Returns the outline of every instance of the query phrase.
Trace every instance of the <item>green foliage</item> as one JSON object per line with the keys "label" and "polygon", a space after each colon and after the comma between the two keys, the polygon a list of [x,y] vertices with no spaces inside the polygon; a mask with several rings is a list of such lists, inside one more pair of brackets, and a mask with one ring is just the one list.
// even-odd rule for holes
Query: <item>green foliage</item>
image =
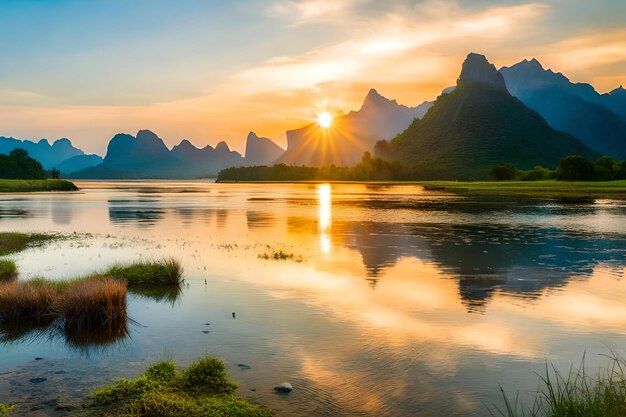
{"label": "green foliage", "polygon": [[195,362],[182,372],[185,386],[189,389],[196,390],[204,390],[213,394],[220,394],[231,393],[238,387],[229,381],[227,373],[223,361],[213,357],[207,356]]}
{"label": "green foliage", "polygon": [[25,249],[29,246],[34,246],[54,239],[58,237],[57,235],[39,234],[30,234],[10,232],[0,232],[0,256],[3,256],[19,252]]}
{"label": "green foliage", "polygon": [[508,181],[515,180],[518,175],[518,171],[515,167],[510,164],[505,164],[503,165],[499,165],[493,168],[491,172],[491,176],[494,180],[501,181]]}
{"label": "green foliage", "polygon": [[626,161],[615,161],[611,158],[607,156],[602,157],[594,161],[587,160],[577,155],[571,155],[562,159],[557,170],[557,176],[559,180],[570,181],[604,181],[621,180],[626,179]]}
{"label": "green foliage", "polygon": [[14,409],[15,406],[13,405],[6,405],[2,403],[0,403],[0,417],[4,416],[8,416],[10,412]]}
{"label": "green foliage", "polygon": [[479,85],[460,85],[451,93],[441,95],[433,106],[421,120],[416,120],[402,133],[388,143],[379,142],[375,149],[375,155],[404,163],[410,179],[435,180],[487,180],[494,165],[509,164],[526,171],[535,166],[555,167],[563,156],[570,154],[579,154],[589,158],[598,157],[595,152],[575,138],[551,128],[542,117],[506,92]]}
{"label": "green foliage", "polygon": [[27,180],[5,179],[0,181],[0,192],[30,192],[53,191],[74,191],[78,190],[75,184],[67,180],[55,179],[51,179],[43,180],[39,179]]}
{"label": "green foliage", "polygon": [[610,359],[608,368],[595,377],[588,375],[583,364],[578,370],[572,369],[564,375],[553,366],[546,365],[545,374],[540,376],[542,386],[534,402],[532,407],[521,405],[516,397],[515,401],[511,401],[501,387],[505,407],[495,406],[491,412],[492,416],[513,417],[529,416],[534,417],[622,417],[626,415],[626,378],[624,373],[626,363],[622,357],[614,355]]}
{"label": "green foliage", "polygon": [[389,181],[405,179],[406,175],[401,164],[397,162],[392,162],[379,158],[372,158],[370,154],[366,151],[360,163],[352,167],[341,167],[333,166],[320,168],[300,166],[288,166],[281,163],[270,167],[264,166],[229,168],[221,171],[218,176],[218,181]]}
{"label": "green foliage", "polygon": [[4,282],[14,280],[17,276],[17,267],[14,261],[9,259],[0,260],[0,282]]}
{"label": "green foliage", "polygon": [[100,416],[149,417],[161,416],[166,417],[202,417],[206,416],[225,417],[268,417],[272,415],[269,409],[249,403],[244,399],[236,397],[233,393],[236,387],[228,378],[224,364],[221,360],[208,356],[193,363],[185,370],[178,372],[174,363],[170,361],[163,361],[154,364],[139,377],[133,380],[121,379],[113,386],[102,388],[92,394],[92,402],[89,406],[92,415]]}
{"label": "green foliage", "polygon": [[28,156],[28,152],[22,149],[14,149],[8,155],[0,154],[0,178],[7,179],[45,179],[46,177],[45,172],[41,164],[34,159]]}
{"label": "green foliage", "polygon": [[520,178],[523,181],[541,181],[550,179],[554,179],[556,176],[556,172],[553,170],[539,166],[536,166],[531,169],[527,171],[522,171]]}
{"label": "green foliage", "polygon": [[118,278],[124,279],[128,281],[129,286],[138,285],[181,285],[182,281],[183,269],[181,263],[177,260],[173,258],[166,258],[159,261],[150,261],[135,263],[127,265],[116,265],[107,270],[104,275],[109,275]]}

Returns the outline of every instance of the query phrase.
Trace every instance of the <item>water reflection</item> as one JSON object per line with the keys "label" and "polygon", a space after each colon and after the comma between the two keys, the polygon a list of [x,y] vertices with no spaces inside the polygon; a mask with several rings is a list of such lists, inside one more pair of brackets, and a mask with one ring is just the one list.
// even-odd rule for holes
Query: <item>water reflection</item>
{"label": "water reflection", "polygon": [[322,184],[318,186],[319,221],[320,245],[322,253],[329,254],[331,250],[331,245],[332,203],[331,185],[327,184]]}

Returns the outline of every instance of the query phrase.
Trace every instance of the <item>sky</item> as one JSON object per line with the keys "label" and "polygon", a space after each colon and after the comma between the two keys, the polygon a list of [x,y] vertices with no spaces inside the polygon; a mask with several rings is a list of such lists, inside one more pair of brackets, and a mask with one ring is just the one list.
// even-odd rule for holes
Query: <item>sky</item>
{"label": "sky", "polygon": [[535,1],[491,0],[241,0],[237,1],[157,0],[0,0],[0,135],[32,140],[66,138],[87,152],[104,155],[108,141],[118,132],[135,134],[139,129],[151,129],[171,147],[186,138],[199,147],[226,140],[233,149],[243,152],[249,130],[286,146],[285,131],[310,123],[321,110],[337,114],[357,110],[371,87],[383,95],[411,107],[436,97],[442,89],[455,84],[463,60],[470,51],[484,54],[497,68],[535,57],[546,67],[563,73],[573,81],[591,83],[601,94],[626,83],[626,0],[541,0]]}

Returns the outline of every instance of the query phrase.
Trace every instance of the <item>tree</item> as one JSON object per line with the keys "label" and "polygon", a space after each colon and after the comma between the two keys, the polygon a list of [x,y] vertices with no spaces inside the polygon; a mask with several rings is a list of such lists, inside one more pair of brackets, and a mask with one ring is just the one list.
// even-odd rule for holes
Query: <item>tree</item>
{"label": "tree", "polygon": [[613,169],[615,162],[612,158],[607,156],[603,156],[594,162],[593,169],[594,167],[594,179],[600,181],[609,181],[614,179],[614,171]]}
{"label": "tree", "polygon": [[517,175],[517,169],[510,164],[502,164],[504,165],[499,165],[493,168],[490,174],[493,179],[499,181],[507,181],[514,180]]}
{"label": "tree", "polygon": [[567,181],[590,181],[594,179],[594,164],[591,162],[578,155],[571,155],[561,159],[559,166],[557,169],[557,179]]}

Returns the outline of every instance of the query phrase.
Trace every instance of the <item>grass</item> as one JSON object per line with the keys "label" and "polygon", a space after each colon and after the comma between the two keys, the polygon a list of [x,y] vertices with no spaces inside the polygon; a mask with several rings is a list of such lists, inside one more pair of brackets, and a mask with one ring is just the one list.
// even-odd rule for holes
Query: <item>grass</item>
{"label": "grass", "polygon": [[66,329],[85,330],[95,330],[106,329],[126,321],[126,283],[115,278],[96,276],[68,281],[51,281],[43,279],[39,279],[23,282],[14,281],[0,285],[0,315],[3,321],[36,320],[48,321],[60,320]]}
{"label": "grass", "polygon": [[613,354],[609,359],[609,366],[596,376],[590,376],[584,366],[584,357],[580,369],[570,368],[569,372],[563,376],[554,366],[546,366],[545,375],[540,375],[541,387],[532,407],[520,405],[517,397],[512,401],[501,387],[504,405],[491,411],[492,416],[510,417],[626,417],[626,360],[620,356]]}
{"label": "grass", "polygon": [[303,261],[302,257],[296,257],[293,253],[289,253],[282,250],[274,251],[266,252],[258,255],[258,259],[269,260],[275,260],[279,261],[290,260],[294,260],[297,262],[301,262]]}
{"label": "grass", "polygon": [[0,256],[10,255],[21,251],[30,246],[34,246],[42,244],[58,237],[57,235],[49,234],[29,234],[13,232],[0,232]]}
{"label": "grass", "polygon": [[217,416],[222,417],[271,417],[271,411],[264,407],[253,404],[235,395],[236,385],[229,380],[224,363],[217,358],[206,356],[192,363],[188,368],[178,371],[174,362],[167,360],[155,363],[140,376],[134,380],[121,379],[114,385],[102,388],[94,392],[88,407],[93,415],[102,416],[146,417],[151,416],[185,417]]}
{"label": "grass", "polygon": [[110,276],[127,280],[129,286],[156,285],[161,285],[180,286],[183,282],[183,269],[181,263],[177,260],[173,258],[165,258],[159,261],[149,261],[141,262],[125,265],[115,265],[106,271],[105,274]]}
{"label": "grass", "polygon": [[12,281],[17,278],[17,267],[14,261],[9,259],[2,259],[0,262],[0,282]]}
{"label": "grass", "polygon": [[495,181],[473,182],[439,181],[417,182],[427,189],[447,191],[460,194],[535,197],[544,198],[569,199],[573,201],[604,198],[617,199],[626,199],[626,180],[599,182],[576,182],[549,180],[543,181]]}
{"label": "grass", "polygon": [[0,179],[0,192],[12,193],[19,192],[29,192],[52,191],[75,191],[79,188],[73,183],[66,180],[57,179],[35,180],[22,180]]}
{"label": "grass", "polygon": [[0,403],[0,417],[4,416],[8,416],[10,412],[14,409],[14,406],[12,404],[11,406]]}

